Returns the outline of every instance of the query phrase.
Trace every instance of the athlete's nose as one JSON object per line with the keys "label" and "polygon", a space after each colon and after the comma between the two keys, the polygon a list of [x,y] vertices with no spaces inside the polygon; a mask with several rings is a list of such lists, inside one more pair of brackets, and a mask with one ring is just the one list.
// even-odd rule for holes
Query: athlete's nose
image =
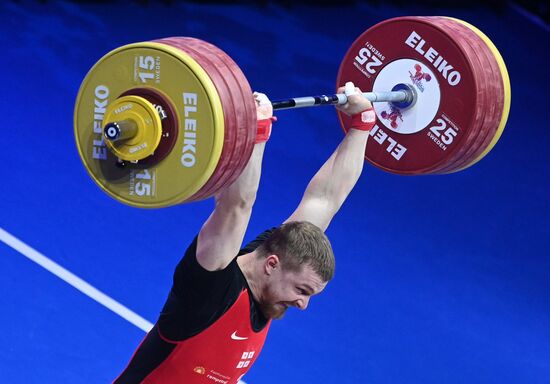
{"label": "athlete's nose", "polygon": [[299,309],[304,310],[307,308],[309,301],[309,297],[304,297],[299,299],[298,300],[296,304],[296,305]]}

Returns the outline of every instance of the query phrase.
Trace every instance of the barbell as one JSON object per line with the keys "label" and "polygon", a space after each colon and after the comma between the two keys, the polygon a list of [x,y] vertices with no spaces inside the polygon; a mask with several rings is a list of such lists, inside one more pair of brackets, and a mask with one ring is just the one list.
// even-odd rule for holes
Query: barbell
{"label": "barbell", "polygon": [[[100,59],[87,74],[78,92],[74,116],[76,143],[81,158],[92,179],[107,193],[119,201],[136,207],[153,208],[200,200],[213,195],[236,179],[250,158],[256,135],[256,110],[250,86],[241,70],[227,54],[208,42],[188,37],[173,37],[153,41],[131,44],[113,50]],[[373,102],[378,122],[372,130],[365,157],[373,165],[392,173],[410,175],[451,173],[467,168],[482,159],[494,146],[502,133],[509,113],[511,97],[510,82],[504,61],[493,43],[478,29],[461,20],[445,17],[400,17],[378,23],[359,36],[346,53],[338,71],[337,86],[351,80],[365,92],[364,96]],[[342,93],[272,101],[274,110],[332,104],[344,104],[347,99]],[[337,112],[343,129],[348,132],[351,121],[345,114]]]}

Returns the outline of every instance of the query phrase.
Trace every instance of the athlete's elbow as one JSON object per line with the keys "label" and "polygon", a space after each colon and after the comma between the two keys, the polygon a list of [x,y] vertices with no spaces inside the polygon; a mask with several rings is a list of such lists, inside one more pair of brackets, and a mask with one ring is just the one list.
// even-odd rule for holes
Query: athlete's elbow
{"label": "athlete's elbow", "polygon": [[334,216],[337,213],[348,197],[352,190],[356,182],[344,185],[332,194],[327,205],[328,209],[330,209]]}

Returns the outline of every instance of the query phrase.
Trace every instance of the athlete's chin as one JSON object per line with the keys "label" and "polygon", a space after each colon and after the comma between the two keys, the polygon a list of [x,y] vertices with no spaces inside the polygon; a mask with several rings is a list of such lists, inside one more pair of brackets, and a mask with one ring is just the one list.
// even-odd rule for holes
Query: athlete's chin
{"label": "athlete's chin", "polygon": [[284,305],[280,304],[274,304],[276,305],[269,306],[264,309],[264,314],[267,318],[272,319],[282,319],[284,316],[288,307]]}
{"label": "athlete's chin", "polygon": [[285,309],[283,310],[282,310],[274,314],[271,318],[276,320],[281,319],[283,318],[286,312],[286,309]]}

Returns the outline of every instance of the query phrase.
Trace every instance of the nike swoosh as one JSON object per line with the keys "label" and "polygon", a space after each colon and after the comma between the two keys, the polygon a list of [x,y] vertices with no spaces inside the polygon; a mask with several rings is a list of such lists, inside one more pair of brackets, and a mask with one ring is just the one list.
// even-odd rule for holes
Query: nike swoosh
{"label": "nike swoosh", "polygon": [[231,335],[231,339],[236,340],[245,340],[249,338],[247,337],[240,337],[236,335],[236,331]]}

